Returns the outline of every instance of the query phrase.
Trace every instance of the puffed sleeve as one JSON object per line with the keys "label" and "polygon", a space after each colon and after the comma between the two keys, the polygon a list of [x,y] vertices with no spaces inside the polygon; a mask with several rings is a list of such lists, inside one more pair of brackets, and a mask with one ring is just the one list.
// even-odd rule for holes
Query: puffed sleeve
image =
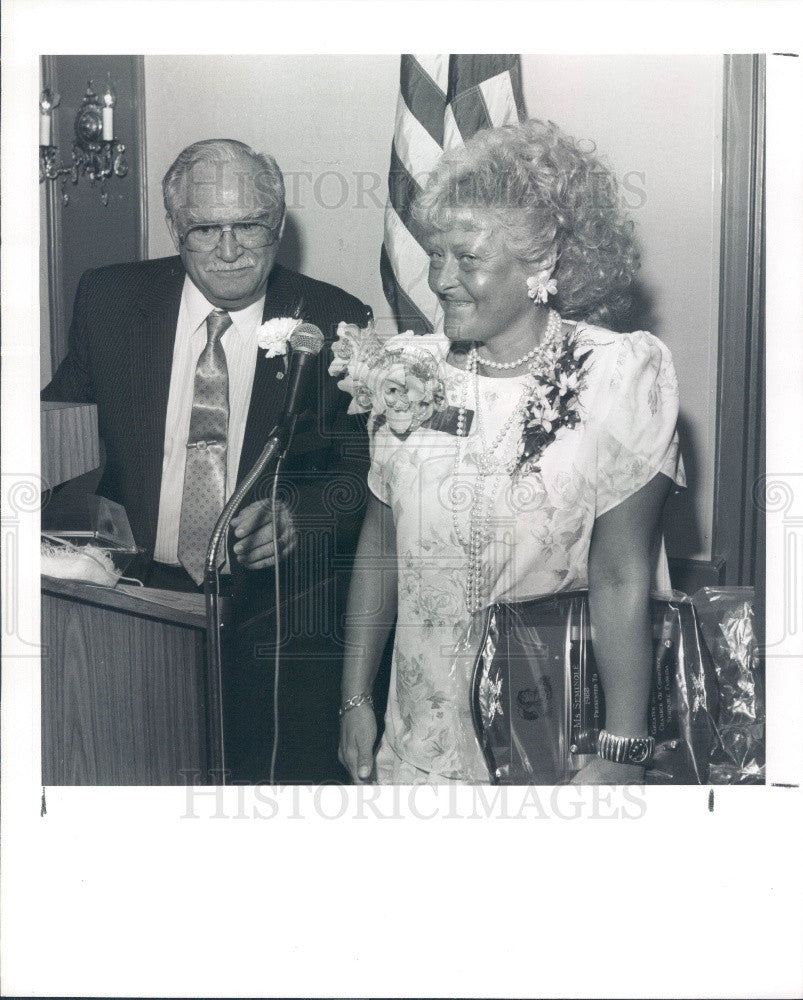
{"label": "puffed sleeve", "polygon": [[677,425],[679,406],[678,383],[670,351],[663,343],[649,333],[641,331],[622,336],[609,382],[601,401],[605,411],[600,421],[597,443],[596,517],[608,511],[642,488],[658,473],[664,473],[679,487],[685,486],[685,476],[678,446]]}

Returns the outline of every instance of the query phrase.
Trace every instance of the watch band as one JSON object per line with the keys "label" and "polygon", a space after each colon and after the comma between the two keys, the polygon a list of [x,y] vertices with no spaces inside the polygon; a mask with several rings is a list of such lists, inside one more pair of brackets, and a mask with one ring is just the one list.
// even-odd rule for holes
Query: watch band
{"label": "watch band", "polygon": [[623,737],[612,734],[605,730],[600,730],[598,738],[597,754],[600,758],[614,762],[642,765],[646,765],[651,761],[655,747],[655,741],[653,737]]}

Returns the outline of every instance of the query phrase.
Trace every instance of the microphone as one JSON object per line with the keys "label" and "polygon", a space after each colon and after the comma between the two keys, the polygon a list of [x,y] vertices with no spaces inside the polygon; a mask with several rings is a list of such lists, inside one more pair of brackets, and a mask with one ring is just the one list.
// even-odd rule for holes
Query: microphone
{"label": "microphone", "polygon": [[271,437],[277,437],[281,445],[286,445],[292,435],[302,396],[302,391],[315,371],[315,359],[324,346],[324,336],[319,328],[309,323],[303,323],[294,330],[289,339],[289,345],[291,349],[284,400],[275,428],[271,433]]}
{"label": "microphone", "polygon": [[[276,463],[277,470],[288,447],[293,433],[305,383],[314,375],[316,357],[322,350],[325,340],[321,330],[312,324],[303,323],[294,330],[289,339],[291,351],[284,400],[278,421],[255,464],[238,486],[226,504],[212,532],[205,559],[204,588],[206,600],[208,667],[211,684],[209,697],[214,722],[213,743],[220,742],[221,766],[225,769],[225,749],[222,742],[223,722],[221,617],[220,612],[220,584],[218,570],[218,555],[227,535],[230,523],[250,490],[271,463]],[[277,575],[276,608],[280,608],[277,563],[275,571]]]}
{"label": "microphone", "polygon": [[226,504],[214,528],[207,551],[205,563],[205,585],[207,592],[213,594],[216,586],[217,562],[218,553],[225,537],[231,520],[239,509],[246,496],[270,464],[280,461],[288,447],[293,433],[305,383],[315,374],[315,358],[322,350],[325,340],[320,328],[308,323],[303,323],[294,330],[289,339],[291,351],[285,394],[278,420],[255,464],[240,483]]}

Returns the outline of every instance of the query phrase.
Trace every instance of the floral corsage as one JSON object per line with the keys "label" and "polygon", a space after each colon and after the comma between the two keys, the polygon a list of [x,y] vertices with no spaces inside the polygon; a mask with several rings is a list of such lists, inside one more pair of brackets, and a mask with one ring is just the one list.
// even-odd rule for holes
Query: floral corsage
{"label": "floral corsage", "polygon": [[420,337],[409,331],[395,335],[382,342],[371,325],[362,329],[353,324],[340,323],[332,350],[335,357],[329,368],[329,374],[339,379],[338,387],[353,396],[348,413],[375,412],[374,429],[386,425],[391,432],[402,439],[420,427],[432,426],[433,419],[446,408],[446,395],[441,366],[442,358],[448,348],[445,337],[434,335]]}
{"label": "floral corsage", "polygon": [[533,392],[524,404],[522,437],[519,443],[515,473],[522,474],[541,471],[538,463],[547,446],[553,442],[562,427],[574,428],[581,418],[579,397],[587,382],[587,371],[584,366],[592,353],[592,349],[582,350],[575,329],[547,352],[533,374]]}
{"label": "floral corsage", "polygon": [[302,322],[301,318],[287,317],[276,317],[262,324],[258,331],[257,343],[259,348],[265,350],[265,355],[268,359],[287,354],[287,345],[292,334]]}

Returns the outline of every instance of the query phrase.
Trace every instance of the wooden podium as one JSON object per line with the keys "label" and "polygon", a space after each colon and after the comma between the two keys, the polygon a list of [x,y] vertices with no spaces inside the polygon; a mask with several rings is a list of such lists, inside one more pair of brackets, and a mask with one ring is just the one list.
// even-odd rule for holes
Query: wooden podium
{"label": "wooden podium", "polygon": [[73,581],[42,577],[42,780],[44,785],[168,785],[221,783],[221,752],[220,711],[217,692],[206,672],[206,621],[203,595],[117,585],[115,589]]}

